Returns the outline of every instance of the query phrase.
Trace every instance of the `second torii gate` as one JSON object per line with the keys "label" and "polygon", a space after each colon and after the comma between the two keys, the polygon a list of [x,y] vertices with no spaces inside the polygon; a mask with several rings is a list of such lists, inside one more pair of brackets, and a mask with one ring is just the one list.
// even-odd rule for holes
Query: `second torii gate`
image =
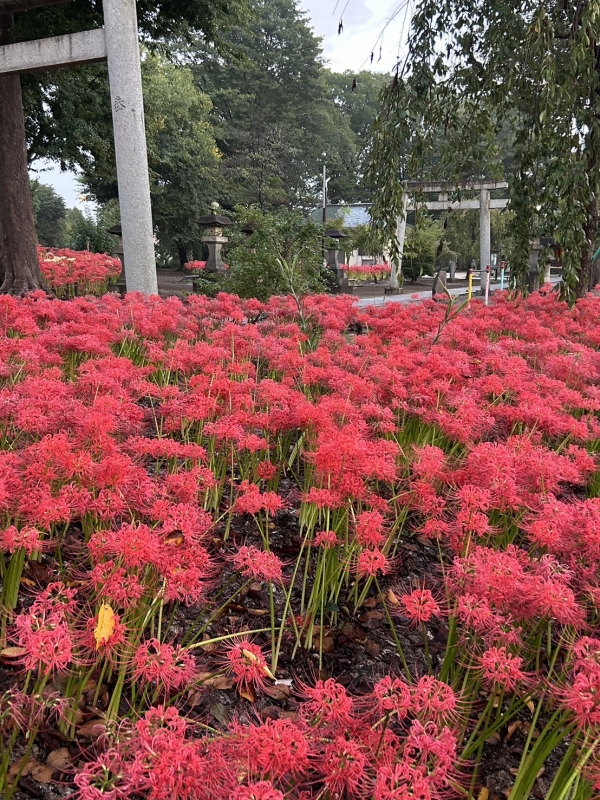
{"label": "second torii gate", "polygon": [[[397,220],[396,238],[397,238],[399,255],[397,263],[392,263],[392,272],[390,278],[391,288],[398,289],[398,276],[401,272],[406,230],[406,219],[408,211],[417,208],[409,199],[413,194],[438,194],[438,200],[422,203],[429,210],[447,211],[456,210],[469,210],[480,209],[480,268],[481,272],[480,285],[483,294],[485,287],[485,267],[491,263],[491,209],[505,209],[509,201],[505,199],[491,199],[490,194],[491,190],[508,189],[508,183],[504,181],[468,181],[458,184],[435,182],[414,182],[406,183],[404,195],[404,212]],[[479,198],[448,202],[448,193],[457,191],[479,191]]]}
{"label": "second torii gate", "polygon": [[[0,46],[0,74],[16,74],[104,61],[108,63],[123,242],[126,284],[128,291],[139,291],[145,294],[158,294],[146,142],[136,4],[136,0],[103,0],[104,27],[72,34]],[[69,0],[0,0],[0,15],[52,5]]]}

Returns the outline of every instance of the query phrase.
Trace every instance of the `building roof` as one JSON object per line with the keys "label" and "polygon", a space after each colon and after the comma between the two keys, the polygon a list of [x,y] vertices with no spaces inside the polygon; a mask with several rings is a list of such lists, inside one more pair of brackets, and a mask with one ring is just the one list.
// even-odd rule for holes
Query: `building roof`
{"label": "building roof", "polygon": [[[355,228],[361,225],[367,225],[370,221],[369,206],[365,204],[337,204],[333,205],[328,205],[326,211],[326,221],[328,222],[343,217],[343,228]],[[323,211],[322,206],[313,210],[310,215],[314,221],[319,222],[323,220]]]}

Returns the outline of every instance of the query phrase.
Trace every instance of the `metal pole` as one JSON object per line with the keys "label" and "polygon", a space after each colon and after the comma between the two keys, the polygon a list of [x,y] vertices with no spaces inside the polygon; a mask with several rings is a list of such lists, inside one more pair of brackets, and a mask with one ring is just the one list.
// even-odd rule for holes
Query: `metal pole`
{"label": "metal pole", "polygon": [[501,264],[500,277],[500,290],[502,291],[504,290],[505,272],[506,262],[502,260]]}
{"label": "metal pole", "polygon": [[491,273],[491,268],[489,264],[486,266],[485,281],[485,305],[488,306],[489,304],[490,285]]}
{"label": "metal pole", "polygon": [[327,185],[326,170],[326,166],[324,163],[323,168],[323,190],[322,188],[323,196],[323,223],[325,227],[327,220],[326,216],[327,208]]}
{"label": "metal pole", "polygon": [[136,6],[135,0],[103,0],[105,33],[110,86],[124,255],[124,265],[127,290],[153,295],[158,293],[146,141]]}

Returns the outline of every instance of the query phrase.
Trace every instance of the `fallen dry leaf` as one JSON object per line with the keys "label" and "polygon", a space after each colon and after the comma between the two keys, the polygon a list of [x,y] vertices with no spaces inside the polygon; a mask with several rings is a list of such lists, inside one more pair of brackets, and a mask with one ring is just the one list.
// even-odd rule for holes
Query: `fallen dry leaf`
{"label": "fallen dry leaf", "polygon": [[489,791],[486,787],[482,788],[478,796],[478,800],[488,800],[489,796]]}
{"label": "fallen dry leaf", "polygon": [[364,645],[365,650],[371,657],[375,658],[379,657],[380,652],[380,648],[379,644],[368,639]]}
{"label": "fallen dry leaf", "polygon": [[29,776],[38,782],[43,783],[50,783],[52,779],[52,775],[54,771],[52,767],[43,764],[35,758],[30,758],[21,769],[24,759],[20,759],[11,766],[8,775],[9,779],[15,779],[21,770],[21,776],[22,777]]}
{"label": "fallen dry leaf", "polygon": [[234,684],[232,680],[228,677],[224,675],[220,675],[215,677],[210,681],[208,681],[204,684],[211,686],[216,689],[221,690],[228,690],[233,688]]}
{"label": "fallen dry leaf", "polygon": [[333,638],[326,636],[321,640],[320,636],[314,636],[313,639],[313,648],[316,650],[320,650],[325,653],[331,653],[335,651],[335,642]]}
{"label": "fallen dry leaf", "polygon": [[114,613],[110,605],[104,602],[100,607],[98,614],[98,619],[96,627],[94,631],[94,636],[96,643],[96,649],[99,649],[101,645],[107,642],[114,632],[116,622]]}
{"label": "fallen dry leaf", "polygon": [[63,747],[51,752],[46,760],[47,765],[51,766],[55,771],[69,771],[72,767],[72,760],[70,756],[68,748]]}
{"label": "fallen dry leaf", "polygon": [[390,589],[388,592],[387,598],[389,603],[394,606],[398,606],[400,605],[400,601],[396,594]]}
{"label": "fallen dry leaf", "polygon": [[97,738],[105,732],[106,726],[102,719],[97,718],[88,721],[77,728],[77,732],[81,737],[94,739]]}
{"label": "fallen dry leaf", "polygon": [[0,651],[0,657],[3,661],[8,662],[21,657],[25,655],[27,652],[26,648],[13,646],[11,647],[6,647]]}
{"label": "fallen dry leaf", "polygon": [[275,685],[271,686],[263,686],[263,693],[269,697],[276,700],[282,700],[290,696],[291,691],[290,687],[285,685]]}
{"label": "fallen dry leaf", "polygon": [[251,685],[247,685],[243,686],[239,684],[238,689],[239,695],[253,704],[256,700],[256,695]]}

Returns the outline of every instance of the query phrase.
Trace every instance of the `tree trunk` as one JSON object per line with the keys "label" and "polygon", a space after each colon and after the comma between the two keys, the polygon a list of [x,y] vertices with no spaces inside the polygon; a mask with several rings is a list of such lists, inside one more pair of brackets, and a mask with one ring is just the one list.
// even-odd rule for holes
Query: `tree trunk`
{"label": "tree trunk", "polygon": [[177,246],[180,263],[182,269],[184,268],[186,263],[188,263],[188,259],[187,250],[185,246],[179,243]]}
{"label": "tree trunk", "polygon": [[583,297],[597,285],[600,281],[600,266],[597,262],[595,266],[592,261],[595,250],[595,244],[598,232],[598,201],[595,197],[587,208],[587,220],[584,231],[585,233],[585,243],[581,249],[581,264],[579,278],[579,282],[577,288],[577,297]]}
{"label": "tree trunk", "polygon": [[[23,108],[19,75],[5,75],[0,77],[0,292],[20,296],[41,289],[48,291],[41,275],[37,251],[37,241],[33,205],[28,176]],[[0,21],[0,43],[7,43],[10,16],[1,16]]]}

